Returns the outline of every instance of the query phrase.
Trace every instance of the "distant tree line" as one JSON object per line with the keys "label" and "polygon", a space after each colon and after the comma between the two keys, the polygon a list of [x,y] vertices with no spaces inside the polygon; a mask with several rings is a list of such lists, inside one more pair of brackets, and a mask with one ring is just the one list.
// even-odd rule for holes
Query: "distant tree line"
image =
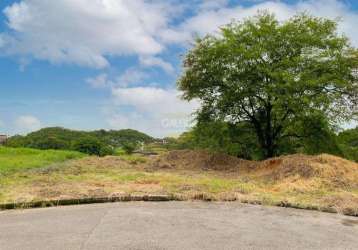
{"label": "distant tree line", "polygon": [[147,143],[151,142],[155,139],[147,135],[138,131],[129,129],[123,130],[115,130],[79,131],[56,127],[52,127],[50,128],[45,128],[29,134],[25,136],[17,135],[9,138],[6,143],[6,146],[13,147],[25,147],[39,149],[50,149],[69,150],[73,150],[93,155],[97,155],[101,156],[113,154],[116,148],[122,147],[126,149],[132,146],[131,150],[140,142]]}

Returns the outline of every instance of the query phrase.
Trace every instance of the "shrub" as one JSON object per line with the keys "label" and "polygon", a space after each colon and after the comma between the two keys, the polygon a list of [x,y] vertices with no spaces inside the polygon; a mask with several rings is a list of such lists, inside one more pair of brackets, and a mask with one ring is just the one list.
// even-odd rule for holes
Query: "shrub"
{"label": "shrub", "polygon": [[122,148],[124,150],[126,154],[132,154],[136,149],[137,148],[137,144],[135,143],[125,142],[127,143],[123,143]]}
{"label": "shrub", "polygon": [[102,144],[100,151],[100,155],[98,156],[114,155],[114,153],[115,153],[113,148],[110,146],[104,145]]}
{"label": "shrub", "polygon": [[74,143],[72,147],[73,149],[74,150],[91,155],[103,156],[113,154],[113,150],[108,146],[106,146],[97,139],[95,138],[90,137],[86,137],[79,140],[75,142]]}

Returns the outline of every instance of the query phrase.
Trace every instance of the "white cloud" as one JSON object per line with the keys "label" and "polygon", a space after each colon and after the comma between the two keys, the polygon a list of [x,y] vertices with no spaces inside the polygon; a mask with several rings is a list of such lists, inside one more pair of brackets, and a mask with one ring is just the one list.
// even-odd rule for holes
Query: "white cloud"
{"label": "white cloud", "polygon": [[136,121],[141,119],[142,118],[135,113],[125,114],[117,114],[113,113],[107,120],[110,126],[111,127],[117,129],[122,129],[133,128],[132,125],[137,122],[134,121]]}
{"label": "white cloud", "polygon": [[128,68],[123,74],[118,77],[117,78],[114,85],[117,86],[123,87],[127,87],[132,84],[138,84],[146,78],[149,77],[147,76],[149,75],[144,72],[135,68]]}
{"label": "white cloud", "polygon": [[15,121],[15,126],[18,132],[21,133],[25,133],[34,131],[40,129],[42,125],[41,124],[40,120],[33,116],[29,115],[25,115],[23,116],[19,116]]}
{"label": "white cloud", "polygon": [[[114,128],[120,128],[131,127],[158,136],[165,136],[169,134],[177,133],[185,131],[188,127],[192,119],[191,114],[195,111],[198,106],[198,103],[194,101],[190,102],[186,102],[180,99],[180,92],[174,89],[166,89],[155,87],[142,87],[120,88],[113,88],[112,91],[113,99],[115,107],[109,115],[108,122]],[[126,109],[130,109],[130,112],[122,111]]]}
{"label": "white cloud", "polygon": [[109,63],[106,56],[134,55],[154,55],[159,53],[165,48],[158,40],[157,35],[162,29],[166,29],[169,21],[168,16],[172,11],[161,1],[133,0],[59,0],[53,1],[31,0],[23,0],[8,7],[4,11],[12,35],[2,34],[1,39],[2,48],[6,44],[6,52],[10,54],[30,55],[38,59],[47,60],[54,63],[69,63],[100,68],[106,67]]}
{"label": "white cloud", "polygon": [[199,9],[202,10],[210,10],[215,9],[222,8],[227,6],[229,2],[229,0],[205,0],[199,5]]}
{"label": "white cloud", "polygon": [[213,2],[209,1],[205,8],[199,9],[198,13],[192,17],[186,19],[178,26],[170,30],[165,30],[161,33],[162,39],[168,43],[190,43],[195,35],[203,36],[209,33],[217,32],[219,27],[229,23],[233,20],[240,20],[255,15],[260,10],[267,10],[276,14],[279,20],[285,20],[297,13],[305,11],[313,15],[333,19],[340,18],[339,31],[349,37],[352,41],[353,45],[358,46],[358,34],[356,31],[356,25],[358,22],[358,13],[351,10],[343,1],[333,0],[311,0],[307,1],[299,1],[295,4],[290,4],[278,1],[270,1],[260,2],[247,7],[239,5],[233,7],[228,5],[226,1]]}
{"label": "white cloud", "polygon": [[[191,41],[194,35],[203,35],[217,31],[219,26],[225,25],[234,19],[241,19],[256,14],[258,10],[265,9],[275,13],[281,20],[286,19],[299,11],[307,11],[315,15],[333,18],[342,17],[342,22],[339,29],[352,39],[354,45],[358,46],[358,34],[355,27],[358,22],[358,13],[350,9],[343,1],[333,0],[316,0],[298,1],[294,4],[285,3],[280,1],[253,1],[252,6],[234,5],[229,5],[227,0],[217,0],[195,1],[186,4],[182,1],[144,0],[60,0],[53,1],[32,0],[22,0],[7,7],[4,11],[10,32],[0,34],[0,47],[3,52],[12,55],[28,56],[56,63],[69,63],[99,68],[105,67],[109,65],[108,57],[119,57],[125,55],[138,55],[142,66],[159,67],[170,73],[174,71],[173,66],[163,60],[160,56],[169,44],[175,43],[186,44]],[[194,15],[190,17],[184,16],[183,5],[190,9]],[[182,20],[179,24],[172,20]]]}
{"label": "white cloud", "polygon": [[93,78],[87,78],[86,81],[89,84],[94,88],[104,88],[108,86],[108,83],[107,74],[101,74]]}
{"label": "white cloud", "polygon": [[174,71],[174,67],[169,63],[158,57],[150,56],[145,56],[147,57],[141,56],[140,58],[140,62],[143,66],[150,67],[154,66],[157,67],[161,68],[168,73],[173,73]]}
{"label": "white cloud", "polygon": [[203,36],[207,34],[218,32],[219,28],[220,27],[229,23],[234,20],[241,20],[250,16],[257,14],[258,10],[269,10],[277,14],[278,19],[286,19],[293,15],[295,11],[291,5],[279,2],[268,2],[256,4],[249,7],[242,7],[240,4],[234,7],[228,6],[227,1],[222,1],[216,4],[210,3],[210,8],[205,7],[200,9],[197,14],[192,17],[188,18],[178,26],[171,30],[162,31],[162,39],[168,43],[187,43],[192,41],[194,36]]}
{"label": "white cloud", "polygon": [[103,73],[98,75],[94,77],[87,78],[85,81],[89,84],[94,88],[105,88],[124,87],[128,87],[129,85],[136,84],[142,84],[142,81],[148,77],[148,74],[141,70],[134,67],[126,70],[119,76],[115,78],[110,78],[107,74]]}
{"label": "white cloud", "polygon": [[158,114],[164,114],[183,113],[191,112],[193,108],[193,104],[180,99],[180,92],[174,89],[169,89],[169,90],[157,87],[134,87],[132,88],[115,88],[111,91],[116,105],[129,106],[133,106],[138,110],[142,112],[150,112]]}

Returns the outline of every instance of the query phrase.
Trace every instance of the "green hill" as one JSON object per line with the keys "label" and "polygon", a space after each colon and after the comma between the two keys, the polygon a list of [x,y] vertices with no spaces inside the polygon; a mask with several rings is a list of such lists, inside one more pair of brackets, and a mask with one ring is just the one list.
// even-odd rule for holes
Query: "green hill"
{"label": "green hill", "polygon": [[137,142],[150,143],[155,139],[147,135],[135,130],[128,129],[122,130],[114,130],[80,131],[67,129],[59,127],[51,127],[49,128],[45,128],[35,132],[33,132],[25,136],[15,135],[17,136],[10,137],[6,143],[6,146],[13,147],[23,147],[39,149],[52,149],[73,150],[76,145],[81,142],[86,141],[92,144],[96,144],[114,148],[120,147],[128,143],[139,143]]}

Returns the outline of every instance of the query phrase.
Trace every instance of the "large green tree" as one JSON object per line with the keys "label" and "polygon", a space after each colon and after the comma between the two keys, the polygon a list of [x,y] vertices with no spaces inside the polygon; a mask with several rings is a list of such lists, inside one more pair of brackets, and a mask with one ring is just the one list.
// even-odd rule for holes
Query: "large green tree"
{"label": "large green tree", "polygon": [[331,123],[338,123],[356,118],[358,89],[357,78],[358,54],[356,49],[351,46],[347,38],[337,33],[337,23],[331,20],[313,17],[305,14],[299,14],[284,22],[278,21],[275,16],[263,11],[254,17],[222,27],[220,33],[197,40],[195,46],[189,51],[184,60],[184,71],[178,82],[179,89],[183,91],[186,100],[199,99],[202,105],[198,113],[198,120],[216,120],[223,121],[233,124],[248,122],[253,128],[265,157],[271,157],[278,154],[278,148],[281,141],[293,137],[299,138],[303,136],[293,129],[295,124],[300,122],[313,113],[319,113]]}

